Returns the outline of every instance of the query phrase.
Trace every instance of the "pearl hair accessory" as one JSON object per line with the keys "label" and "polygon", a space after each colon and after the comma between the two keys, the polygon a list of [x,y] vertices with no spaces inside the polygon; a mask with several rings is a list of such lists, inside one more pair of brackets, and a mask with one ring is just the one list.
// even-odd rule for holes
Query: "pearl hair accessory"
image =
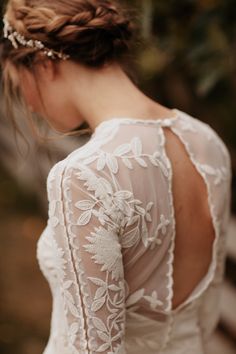
{"label": "pearl hair accessory", "polygon": [[4,24],[4,28],[3,30],[4,34],[4,38],[6,38],[10,40],[14,48],[18,48],[20,43],[23,46],[40,50],[43,50],[44,54],[51,58],[51,59],[55,59],[58,58],[63,60],[67,60],[70,56],[61,52],[56,51],[52,49],[47,48],[41,41],[32,39],[28,40],[22,35],[18,32],[14,30],[12,26],[9,23],[5,15],[3,19]]}

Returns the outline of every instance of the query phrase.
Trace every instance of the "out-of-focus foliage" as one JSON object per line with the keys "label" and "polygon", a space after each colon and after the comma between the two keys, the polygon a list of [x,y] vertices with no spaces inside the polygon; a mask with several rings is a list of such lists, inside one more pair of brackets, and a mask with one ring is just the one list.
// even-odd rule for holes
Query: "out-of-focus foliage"
{"label": "out-of-focus foliage", "polygon": [[[202,0],[168,1],[160,0],[158,1],[145,1],[144,8],[150,6],[152,11],[148,10],[151,14],[151,30],[147,40],[150,51],[157,57],[159,52],[160,58],[153,62],[153,71],[160,75],[170,64],[181,66],[188,78],[192,80],[193,88],[197,96],[205,97],[209,95],[219,82],[223,80],[227,80],[231,81],[233,73],[235,74],[236,29],[235,25],[236,21],[235,1],[231,0]],[[150,60],[145,63],[150,65]],[[156,47],[156,52],[152,50]],[[161,66],[159,62],[161,57]]]}

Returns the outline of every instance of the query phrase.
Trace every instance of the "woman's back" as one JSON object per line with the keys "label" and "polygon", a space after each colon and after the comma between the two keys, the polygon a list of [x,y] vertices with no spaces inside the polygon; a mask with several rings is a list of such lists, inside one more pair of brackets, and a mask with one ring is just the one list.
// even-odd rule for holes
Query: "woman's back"
{"label": "woman's back", "polygon": [[219,313],[217,307],[224,268],[225,250],[225,240],[230,210],[230,195],[231,167],[229,154],[222,140],[209,126],[179,110],[175,109],[176,117],[171,119],[148,120],[131,118],[113,118],[99,124],[89,142],[55,165],[50,172],[47,181],[49,204],[49,216],[48,225],[38,243],[37,253],[40,266],[51,286],[54,304],[50,338],[44,354],[87,353],[109,353],[146,354],[163,353],[167,354],[204,353],[204,344],[217,323]]}
{"label": "woman's back", "polygon": [[[215,234],[213,222],[209,205],[207,185],[207,179],[200,172],[197,168],[197,161],[194,161],[194,155],[191,156],[193,160],[190,159],[190,155],[184,144],[188,142],[183,134],[183,142],[171,129],[165,132],[167,154],[170,158],[173,172],[173,185],[172,190],[174,202],[175,218],[175,231],[174,262],[174,274],[173,272],[174,284],[172,306],[174,309],[180,303],[184,301],[194,287],[203,277],[207,272],[212,256],[212,243],[214,242]],[[200,154],[199,145],[207,147],[206,136],[202,135],[200,144],[198,135],[202,133],[192,130],[195,134],[196,151]],[[212,157],[204,154],[205,162],[210,162]],[[190,144],[193,139],[191,137]]]}

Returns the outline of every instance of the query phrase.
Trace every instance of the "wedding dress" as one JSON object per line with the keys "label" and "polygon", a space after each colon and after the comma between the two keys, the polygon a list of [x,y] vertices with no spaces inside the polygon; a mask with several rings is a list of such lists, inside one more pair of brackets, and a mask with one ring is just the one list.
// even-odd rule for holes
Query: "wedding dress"
{"label": "wedding dress", "polygon": [[[37,242],[37,257],[41,271],[49,283],[53,299],[50,334],[43,354],[92,354],[96,353],[117,354],[206,354],[207,343],[219,319],[219,302],[225,262],[225,244],[230,211],[231,162],[229,152],[220,137],[209,125],[182,111],[174,108],[174,117],[158,119],[140,119],[125,117],[113,117],[100,123],[95,129],[89,140],[53,166],[48,175],[47,188],[49,207],[47,225]],[[214,239],[212,249],[212,258],[206,273],[183,301],[173,308],[173,269],[176,225],[173,188],[173,162],[167,153],[166,145],[168,141],[167,129],[171,131],[181,142],[189,159],[204,182],[207,192],[207,201],[214,230]],[[201,207],[193,211],[198,218],[201,228]],[[191,231],[188,236],[191,241]]]}

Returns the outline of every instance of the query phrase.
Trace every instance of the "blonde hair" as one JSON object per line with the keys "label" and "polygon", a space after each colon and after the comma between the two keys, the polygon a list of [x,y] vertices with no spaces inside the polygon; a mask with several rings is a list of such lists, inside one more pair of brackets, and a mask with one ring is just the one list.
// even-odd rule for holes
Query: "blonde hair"
{"label": "blonde hair", "polygon": [[[132,48],[140,42],[137,23],[140,19],[135,9],[121,4],[114,0],[52,0],[9,0],[6,6],[5,13],[12,27],[26,38],[39,40],[49,48],[68,54],[72,60],[79,62],[90,67],[101,68],[104,64],[115,61],[119,62],[130,77],[135,81],[136,79],[133,69]],[[28,109],[22,97],[17,81],[17,67],[22,65],[33,72],[34,63],[43,59],[42,52],[36,48],[32,48],[21,46],[14,48],[6,38],[1,44],[1,63],[3,71],[3,90],[5,102],[6,114],[10,118],[16,133],[17,130],[23,136],[14,117],[13,105],[23,108],[24,113],[28,119],[35,137],[44,140],[50,140],[56,138],[46,138],[39,135],[34,127],[32,114]],[[62,137],[67,136],[81,135],[85,133],[91,133],[90,127],[77,130],[62,134]],[[136,41],[133,40],[136,35]]]}

